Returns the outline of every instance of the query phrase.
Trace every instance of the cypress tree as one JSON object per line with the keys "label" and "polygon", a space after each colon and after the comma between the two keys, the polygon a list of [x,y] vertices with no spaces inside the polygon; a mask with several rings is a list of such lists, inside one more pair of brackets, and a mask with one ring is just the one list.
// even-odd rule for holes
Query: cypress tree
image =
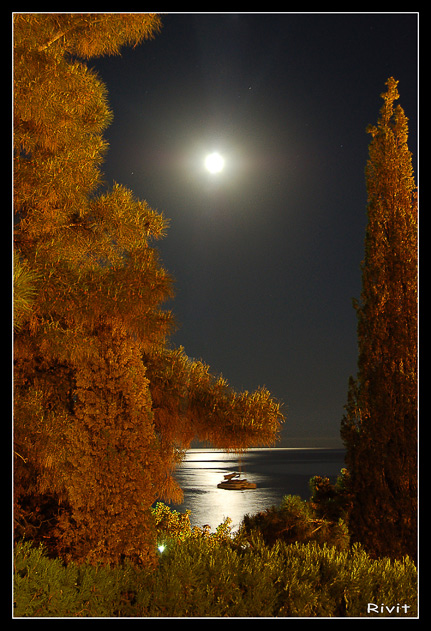
{"label": "cypress tree", "polygon": [[384,102],[377,125],[366,128],[372,137],[366,171],[368,202],[368,219],[365,242],[365,256],[362,266],[362,298],[354,304],[358,319],[358,371],[356,379],[350,378],[347,407],[342,423],[341,434],[347,450],[346,459],[354,501],[350,519],[350,529],[354,540],[360,540],[371,553],[396,557],[408,554],[414,557],[416,553],[417,507],[417,200],[411,154],[408,148],[408,121],[400,104],[394,108],[394,101],[399,98],[396,79],[390,78],[386,84],[388,89],[382,96]]}

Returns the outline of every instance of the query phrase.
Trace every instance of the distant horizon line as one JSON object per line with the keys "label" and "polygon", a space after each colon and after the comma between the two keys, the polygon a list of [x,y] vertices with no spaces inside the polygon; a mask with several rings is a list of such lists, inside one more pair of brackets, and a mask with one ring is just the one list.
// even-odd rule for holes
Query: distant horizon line
{"label": "distant horizon line", "polygon": [[[272,450],[270,451],[279,450],[335,450],[344,451],[345,447],[341,446],[337,447],[331,447],[325,446],[327,447],[254,447],[246,448],[245,451],[266,450]],[[229,452],[234,453],[238,450],[233,449],[231,450],[219,448],[205,447],[192,447],[184,451],[190,452],[188,451],[212,452]]]}

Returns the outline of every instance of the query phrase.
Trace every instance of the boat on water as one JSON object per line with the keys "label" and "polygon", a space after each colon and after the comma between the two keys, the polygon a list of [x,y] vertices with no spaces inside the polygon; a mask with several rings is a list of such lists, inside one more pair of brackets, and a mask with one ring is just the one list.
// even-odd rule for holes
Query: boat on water
{"label": "boat on water", "polygon": [[234,490],[253,489],[257,488],[257,483],[250,482],[246,479],[240,477],[240,473],[233,473],[231,474],[224,475],[224,480],[218,484],[217,483],[217,488],[229,490]]}

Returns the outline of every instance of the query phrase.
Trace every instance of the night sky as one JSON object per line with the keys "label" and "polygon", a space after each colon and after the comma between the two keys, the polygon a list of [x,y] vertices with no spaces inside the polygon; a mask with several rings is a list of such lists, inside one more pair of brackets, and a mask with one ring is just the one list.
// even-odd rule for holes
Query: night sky
{"label": "night sky", "polygon": [[[164,265],[175,279],[176,297],[165,306],[172,309],[180,326],[171,339],[172,345],[183,345],[189,357],[205,360],[215,374],[221,373],[237,391],[265,386],[284,403],[285,422],[280,446],[305,447],[342,447],[339,432],[350,375],[356,375],[357,357],[356,317],[351,300],[360,296],[366,220],[365,169],[370,138],[364,129],[378,120],[386,80],[392,75],[399,80],[400,103],[409,119],[409,146],[416,159],[417,115],[417,14],[314,14],[169,14],[162,17],[163,29],[153,40],[123,51],[122,56],[89,60],[107,85],[114,121],[105,134],[110,146],[103,168],[107,183],[120,182],[171,220],[167,237],[157,244]],[[223,171],[214,175],[205,170],[204,159],[211,151],[218,151],[226,161]]]}

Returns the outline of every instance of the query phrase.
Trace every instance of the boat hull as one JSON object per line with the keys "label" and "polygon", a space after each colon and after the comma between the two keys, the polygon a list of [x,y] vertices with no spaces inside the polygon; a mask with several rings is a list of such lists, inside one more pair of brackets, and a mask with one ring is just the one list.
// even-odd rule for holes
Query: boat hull
{"label": "boat hull", "polygon": [[257,484],[252,482],[248,482],[247,480],[228,480],[222,482],[217,485],[217,488],[228,490],[238,490],[253,489],[257,488]]}

